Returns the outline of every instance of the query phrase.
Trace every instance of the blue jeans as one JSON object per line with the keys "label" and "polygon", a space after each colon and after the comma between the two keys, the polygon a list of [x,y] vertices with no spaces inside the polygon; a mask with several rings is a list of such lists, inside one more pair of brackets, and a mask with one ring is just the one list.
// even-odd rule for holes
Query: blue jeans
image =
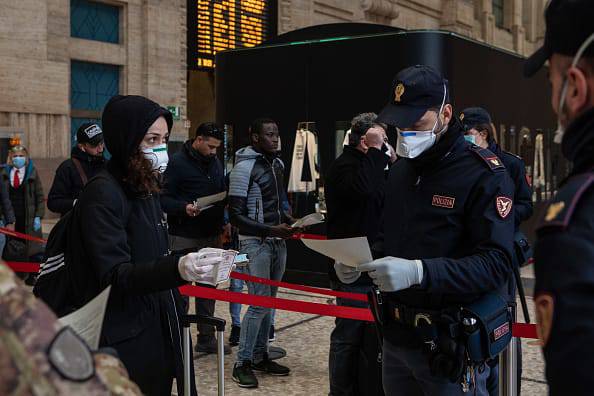
{"label": "blue jeans", "polygon": [[420,396],[424,395],[441,396],[465,396],[470,395],[487,396],[486,382],[490,372],[489,364],[484,364],[484,372],[475,368],[475,376],[476,386],[470,389],[470,393],[463,393],[460,383],[452,383],[446,378],[435,376],[431,373],[427,356],[418,348],[408,348],[397,346],[384,339],[383,350],[383,363],[382,372],[385,395],[395,395]]}
{"label": "blue jeans", "polygon": [[[229,310],[232,322],[232,326],[241,326],[241,314],[242,304],[236,303],[229,303]],[[243,290],[244,282],[243,280],[231,278],[230,283],[229,291],[236,292],[240,292]],[[235,272],[243,272],[243,268],[236,268]]]}
{"label": "blue jeans", "polygon": [[[286,260],[286,245],[284,240],[278,240],[268,239],[264,241],[253,239],[240,241],[240,252],[248,254],[250,260],[244,270],[249,275],[278,281],[282,279],[285,270]],[[242,321],[239,348],[237,357],[238,361],[248,361],[255,362],[261,359],[268,350],[268,340],[271,321],[271,308],[249,306]],[[249,294],[261,296],[276,296],[277,288],[259,283],[247,282]]]}

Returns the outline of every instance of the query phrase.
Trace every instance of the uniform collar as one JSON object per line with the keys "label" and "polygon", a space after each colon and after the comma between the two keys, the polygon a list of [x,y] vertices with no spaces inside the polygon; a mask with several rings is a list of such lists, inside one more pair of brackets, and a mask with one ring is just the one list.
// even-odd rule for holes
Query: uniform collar
{"label": "uniform collar", "polygon": [[573,162],[574,166],[572,174],[581,173],[589,170],[594,167],[594,107],[581,115],[570,124],[564,135],[561,148],[564,155],[568,160]]}

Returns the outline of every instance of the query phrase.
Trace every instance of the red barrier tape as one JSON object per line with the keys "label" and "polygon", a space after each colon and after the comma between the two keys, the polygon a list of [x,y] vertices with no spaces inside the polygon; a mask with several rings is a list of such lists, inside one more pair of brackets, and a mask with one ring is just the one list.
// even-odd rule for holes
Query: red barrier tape
{"label": "red barrier tape", "polygon": [[16,272],[22,272],[35,273],[39,272],[40,264],[41,263],[25,262],[5,262],[9,268]]}
{"label": "red barrier tape", "polygon": [[6,228],[0,228],[0,233],[16,238],[26,240],[43,243],[43,244],[47,243],[47,240],[40,238],[36,237],[10,230]]}
{"label": "red barrier tape", "polygon": [[362,308],[347,307],[285,299],[253,295],[195,286],[186,285],[179,288],[181,293],[187,296],[204,298],[235,303],[273,308],[287,311],[320,315],[367,321],[371,322],[374,320],[370,310]]}
{"label": "red barrier tape", "polygon": [[[373,317],[369,309],[339,306],[269,297],[259,296],[241,293],[195,286],[186,285],[179,288],[182,294],[193,297],[198,297],[236,303],[266,307],[295,312],[337,317],[356,320],[373,321]],[[332,295],[328,293],[341,293],[325,289],[316,288],[273,281],[233,272],[231,276],[235,278],[250,281],[256,280],[260,283],[270,283],[274,285],[281,284],[290,285],[293,289],[306,291],[315,290],[314,293]],[[538,339],[535,324],[513,323],[513,337]],[[6,262],[6,264],[16,272],[38,272],[40,264],[28,262]],[[346,293],[350,295],[354,294],[358,300],[360,295],[353,293]]]}
{"label": "red barrier tape", "polygon": [[231,278],[238,279],[245,281],[259,283],[267,285],[280,287],[325,295],[360,301],[368,302],[366,294],[343,292],[321,288],[306,286],[260,278],[237,272],[231,272]]}
{"label": "red barrier tape", "polygon": [[311,239],[322,240],[326,240],[328,239],[327,236],[323,235],[315,234],[310,234],[301,233],[297,234],[292,235],[292,239]]}
{"label": "red barrier tape", "polygon": [[536,325],[532,324],[520,323],[514,323],[512,332],[514,337],[522,338],[539,339],[536,328]]}

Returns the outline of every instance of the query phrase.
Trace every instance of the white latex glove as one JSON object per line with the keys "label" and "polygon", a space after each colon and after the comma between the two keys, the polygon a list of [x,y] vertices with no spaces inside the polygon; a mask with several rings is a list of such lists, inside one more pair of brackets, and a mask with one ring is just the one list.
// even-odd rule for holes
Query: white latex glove
{"label": "white latex glove", "polygon": [[222,258],[223,249],[205,248],[197,252],[188,254],[179,259],[178,268],[181,278],[190,282],[207,283],[213,281],[213,268],[221,262]]}
{"label": "white latex glove", "polygon": [[402,290],[421,283],[423,278],[423,265],[421,260],[410,260],[388,256],[359,266],[358,269],[363,272],[367,272],[372,279],[375,285],[377,285],[381,291],[392,292]]}
{"label": "white latex glove", "polygon": [[334,267],[336,274],[338,278],[342,283],[349,284],[354,283],[361,276],[361,272],[355,268],[344,264],[340,262],[335,262]]}

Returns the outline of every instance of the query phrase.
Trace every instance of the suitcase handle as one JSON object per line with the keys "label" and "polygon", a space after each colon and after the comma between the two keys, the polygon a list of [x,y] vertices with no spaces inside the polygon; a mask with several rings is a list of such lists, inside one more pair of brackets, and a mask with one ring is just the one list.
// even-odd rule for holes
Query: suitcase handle
{"label": "suitcase handle", "polygon": [[190,396],[191,376],[192,376],[190,360],[191,359],[190,336],[190,324],[193,323],[207,324],[215,327],[217,334],[217,360],[218,396],[224,396],[225,392],[224,385],[224,334],[226,323],[225,319],[197,314],[188,314],[181,317],[181,322],[183,333],[184,386],[184,396]]}
{"label": "suitcase handle", "polygon": [[188,314],[182,316],[181,321],[182,327],[189,327],[191,323],[211,325],[216,328],[217,331],[225,332],[226,321],[224,319],[215,317],[197,314]]}

